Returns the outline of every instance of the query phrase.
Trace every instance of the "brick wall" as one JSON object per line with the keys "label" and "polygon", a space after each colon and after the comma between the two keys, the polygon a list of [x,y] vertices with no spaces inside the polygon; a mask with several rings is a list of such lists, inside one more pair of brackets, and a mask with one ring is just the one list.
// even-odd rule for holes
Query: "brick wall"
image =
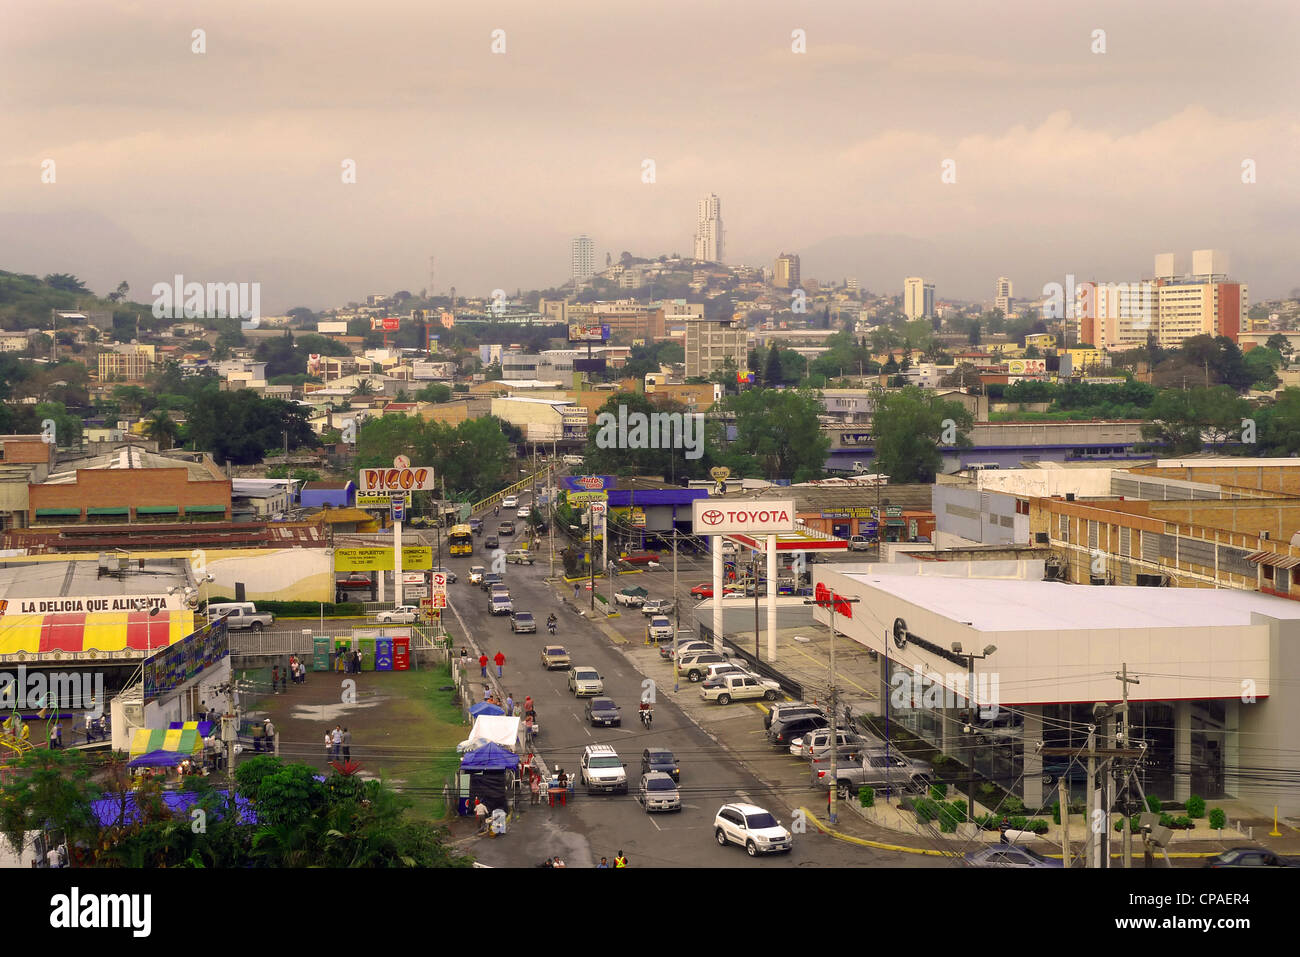
{"label": "brick wall", "polygon": [[[223,519],[230,520],[231,482],[227,480],[190,481],[186,468],[159,468],[155,469],[77,469],[77,481],[66,484],[29,485],[29,520],[35,522],[37,509],[60,508],[75,508],[83,510],[81,521],[85,520],[85,509],[107,507],[130,507],[134,518],[136,508],[154,506],[180,506],[182,516],[186,507],[192,505],[221,505],[226,510]],[[215,513],[204,517],[216,518]]]}
{"label": "brick wall", "polygon": [[0,448],[3,452],[0,463],[7,464],[44,464],[52,466],[55,446],[42,440],[40,435],[0,436]]}

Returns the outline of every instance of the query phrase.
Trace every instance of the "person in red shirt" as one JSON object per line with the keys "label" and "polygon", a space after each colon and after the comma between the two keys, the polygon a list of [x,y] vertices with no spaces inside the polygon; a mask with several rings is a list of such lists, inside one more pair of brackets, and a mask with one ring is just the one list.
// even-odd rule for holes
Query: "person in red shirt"
{"label": "person in red shirt", "polygon": [[503,677],[503,667],[506,660],[504,654],[500,651],[498,651],[493,659],[496,665],[498,678]]}
{"label": "person in red shirt", "polygon": [[489,659],[486,654],[482,654],[479,659],[479,661],[481,668],[481,673],[482,677],[487,677],[487,667]]}

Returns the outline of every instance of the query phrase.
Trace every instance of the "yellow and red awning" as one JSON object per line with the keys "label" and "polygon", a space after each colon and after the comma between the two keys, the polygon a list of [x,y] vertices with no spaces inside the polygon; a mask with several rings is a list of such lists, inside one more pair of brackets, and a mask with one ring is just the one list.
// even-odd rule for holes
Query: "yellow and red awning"
{"label": "yellow and red awning", "polygon": [[112,657],[117,658],[143,658],[188,636],[194,629],[194,613],[187,610],[163,610],[153,617],[147,611],[44,614],[40,615],[0,615],[0,656],[21,656],[21,660]]}

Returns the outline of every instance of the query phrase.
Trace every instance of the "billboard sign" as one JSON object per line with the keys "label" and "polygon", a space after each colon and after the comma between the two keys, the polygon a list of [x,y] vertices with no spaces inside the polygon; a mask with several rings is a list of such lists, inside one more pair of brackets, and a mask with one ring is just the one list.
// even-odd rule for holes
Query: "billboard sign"
{"label": "billboard sign", "polygon": [[697,499],[692,503],[693,533],[697,535],[742,534],[772,534],[795,531],[795,505],[793,500],[755,500],[731,503],[714,499]]}
{"label": "billboard sign", "polygon": [[574,492],[584,492],[603,491],[614,488],[616,484],[616,476],[585,475],[579,476],[565,476],[563,480],[567,489]]}
{"label": "billboard sign", "polygon": [[568,503],[571,505],[577,505],[595,503],[602,503],[608,500],[608,494],[602,490],[597,492],[569,492],[567,496]]}
{"label": "billboard sign", "polygon": [[81,614],[107,612],[149,611],[155,608],[178,610],[184,608],[183,599],[181,595],[149,594],[145,595],[38,598],[15,598],[0,603],[0,615],[9,614],[37,615],[54,614]]}
{"label": "billboard sign", "polygon": [[[390,571],[394,569],[393,552],[392,547],[335,548],[334,557],[335,571]],[[428,546],[402,546],[402,562],[404,570],[430,570],[433,566],[433,549]]]}
{"label": "billboard sign", "polygon": [[585,324],[569,324],[568,329],[568,340],[572,342],[595,341],[607,341],[611,334],[611,328],[608,324],[592,323]]}
{"label": "billboard sign", "polygon": [[176,690],[208,668],[217,664],[229,654],[227,622],[223,617],[200,628],[182,640],[171,645],[146,659],[143,664],[144,700],[150,701]]}
{"label": "billboard sign", "polygon": [[[377,493],[357,493],[355,504],[359,508],[389,508],[393,500],[398,496],[394,493],[381,492]],[[404,500],[404,505],[408,510],[411,506],[412,497],[410,492],[402,493]]]}
{"label": "billboard sign", "polygon": [[1012,375],[1031,375],[1046,373],[1046,360],[1041,358],[1016,358],[1007,360],[1007,374]]}
{"label": "billboard sign", "polygon": [[407,468],[373,469],[364,469],[359,472],[358,492],[395,492],[436,489],[434,470],[430,467],[409,467]]}

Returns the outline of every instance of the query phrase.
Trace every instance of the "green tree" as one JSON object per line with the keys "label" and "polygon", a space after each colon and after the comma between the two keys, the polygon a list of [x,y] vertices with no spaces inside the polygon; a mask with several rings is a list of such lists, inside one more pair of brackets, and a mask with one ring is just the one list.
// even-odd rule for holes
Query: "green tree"
{"label": "green tree", "polygon": [[1273,405],[1260,411],[1257,416],[1260,420],[1258,432],[1260,456],[1289,457],[1300,453],[1300,388],[1286,388],[1277,398]]}
{"label": "green tree", "polygon": [[158,411],[151,416],[145,425],[145,435],[158,443],[159,450],[166,450],[173,447],[180,433],[179,425],[164,411]]}
{"label": "green tree", "polygon": [[823,410],[818,396],[809,390],[748,390],[724,400],[723,411],[734,416],[735,439],[725,443],[722,424],[713,426],[712,447],[725,450],[718,457],[737,475],[757,475],[771,479],[788,479],[799,482],[820,478],[824,474],[830,439],[821,432],[818,416]]}
{"label": "green tree", "polygon": [[[669,481],[706,476],[709,459],[704,452],[705,430],[696,420],[680,419],[680,429],[670,430],[666,448],[650,448],[649,428],[642,434],[632,427],[643,414],[648,424],[665,421],[649,417],[659,413],[687,415],[686,407],[680,403],[664,400],[656,401],[641,392],[619,392],[612,395],[597,409],[596,426],[590,430],[584,454],[585,469],[595,474],[609,474],[621,476],[644,475],[662,475]],[[695,451],[685,448],[688,423],[700,457],[688,458]],[[619,425],[623,421],[629,423],[628,434],[620,434]],[[664,435],[660,430],[656,444],[663,444]],[[626,408],[626,418],[620,419],[620,408]]]}
{"label": "green tree", "polygon": [[351,393],[353,396],[364,397],[371,396],[376,394],[376,390],[371,379],[367,378],[361,378],[353,388]]}
{"label": "green tree", "polygon": [[453,392],[450,387],[441,383],[432,383],[425,386],[415,393],[415,400],[422,402],[442,403],[450,401]]}
{"label": "green tree", "polygon": [[37,748],[12,763],[12,776],[0,784],[0,830],[15,853],[21,852],[28,832],[60,831],[69,847],[82,843],[94,846],[97,835],[97,820],[91,803],[100,797],[100,791],[92,785],[83,755],[79,752]]}
{"label": "green tree", "polygon": [[1227,385],[1186,390],[1167,389],[1160,392],[1148,411],[1149,421],[1141,427],[1142,438],[1153,448],[1161,448],[1169,455],[1178,456],[1200,451],[1205,442],[1216,448],[1241,432],[1241,420],[1250,414],[1250,406]]}
{"label": "green tree", "polygon": [[1291,351],[1290,339],[1280,333],[1271,334],[1265,343],[1265,347],[1276,352],[1280,355],[1289,355]]}
{"label": "green tree", "polygon": [[763,382],[771,387],[783,384],[784,380],[781,357],[777,345],[773,342],[768,352],[763,372]]}
{"label": "green tree", "polygon": [[965,407],[957,402],[943,400],[914,386],[909,386],[882,398],[873,417],[872,432],[875,450],[874,471],[888,475],[893,483],[931,483],[943,465],[941,447],[964,448],[971,446],[967,433],[973,426],[973,417]]}
{"label": "green tree", "polygon": [[219,463],[252,464],[260,461],[267,451],[281,449],[287,432],[289,450],[314,446],[317,440],[309,425],[303,407],[277,399],[264,399],[246,389],[232,392],[202,393],[191,411],[188,423],[189,433],[195,449],[209,451]]}

